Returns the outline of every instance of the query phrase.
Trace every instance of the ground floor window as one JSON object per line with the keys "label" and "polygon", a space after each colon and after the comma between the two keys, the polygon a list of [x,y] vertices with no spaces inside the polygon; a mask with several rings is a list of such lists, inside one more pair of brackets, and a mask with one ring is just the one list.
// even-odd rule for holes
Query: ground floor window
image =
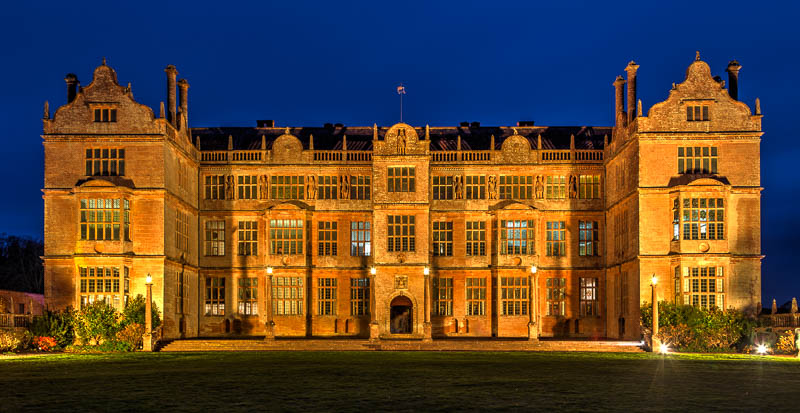
{"label": "ground floor window", "polygon": [[546,314],[553,316],[564,316],[566,307],[565,303],[566,299],[566,278],[548,278],[546,281],[546,306],[547,304]]}
{"label": "ground floor window", "polygon": [[225,277],[207,277],[206,282],[205,309],[205,315],[225,315]]}
{"label": "ground floor window", "polygon": [[369,278],[350,278],[351,292],[351,316],[361,316],[369,314]]}
{"label": "ground floor window", "polygon": [[334,278],[318,278],[318,295],[317,299],[318,305],[318,315],[332,315],[336,314],[336,294],[337,280]]}
{"label": "ground floor window", "polygon": [[467,311],[467,315],[472,316],[481,316],[485,315],[486,301],[486,278],[466,278],[466,291]]}
{"label": "ground floor window", "polygon": [[258,315],[258,304],[257,300],[258,280],[257,278],[240,278],[238,281],[238,313],[244,315]]}
{"label": "ground floor window", "polygon": [[501,301],[502,315],[511,316],[528,315],[528,282],[526,277],[501,277]]}
{"label": "ground floor window", "polygon": [[272,284],[272,296],[273,314],[278,315],[302,315],[304,303],[304,283],[302,277],[273,277]]}
{"label": "ground floor window", "polygon": [[434,307],[435,315],[442,316],[453,316],[453,278],[434,278],[433,282],[434,298],[435,298]]}
{"label": "ground floor window", "polygon": [[[102,301],[118,310],[122,310],[127,302],[127,289],[122,291],[121,287],[123,282],[119,267],[79,267],[79,278],[80,304],[81,308],[91,304],[97,301]],[[127,283],[127,276],[125,280]]]}
{"label": "ground floor window", "polygon": [[724,274],[723,267],[684,267],[684,302],[693,306],[707,309],[713,307],[724,308]]}
{"label": "ground floor window", "polygon": [[583,317],[595,316],[599,315],[598,310],[598,296],[597,292],[598,280],[597,278],[579,278],[580,315]]}

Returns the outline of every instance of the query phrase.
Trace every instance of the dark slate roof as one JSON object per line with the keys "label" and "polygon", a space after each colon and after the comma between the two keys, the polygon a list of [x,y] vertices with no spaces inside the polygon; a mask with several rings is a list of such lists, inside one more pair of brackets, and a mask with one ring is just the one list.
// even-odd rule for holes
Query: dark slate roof
{"label": "dark slate roof", "polygon": [[[462,150],[490,150],[491,135],[495,135],[495,149],[500,149],[504,140],[514,134],[514,129],[529,140],[532,148],[537,148],[537,137],[541,135],[543,149],[570,149],[570,136],[575,135],[575,149],[603,149],[604,134],[611,140],[612,127],[570,126],[549,127],[545,126],[517,127],[498,127],[484,126],[464,127],[430,127],[431,151],[457,150],[457,140],[460,135]],[[199,137],[202,150],[226,150],[228,146],[228,136],[233,137],[233,150],[260,149],[263,135],[267,149],[271,149],[273,140],[285,133],[285,127],[262,128],[258,127],[199,127],[190,129],[195,145]],[[309,148],[310,135],[314,136],[314,148],[318,150],[342,150],[343,135],[347,135],[347,150],[372,150],[373,127],[368,126],[364,127],[331,126],[329,127],[290,127],[289,132],[300,139],[305,150]],[[383,139],[389,127],[378,127],[379,140]],[[421,140],[425,135],[425,127],[417,127],[416,130]]]}

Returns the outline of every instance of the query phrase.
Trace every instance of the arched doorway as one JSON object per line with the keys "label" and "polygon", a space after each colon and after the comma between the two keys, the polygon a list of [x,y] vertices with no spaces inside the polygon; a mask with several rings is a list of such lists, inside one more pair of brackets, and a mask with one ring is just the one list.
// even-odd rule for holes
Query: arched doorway
{"label": "arched doorway", "polygon": [[398,296],[393,299],[390,304],[390,330],[392,334],[411,334],[413,327],[413,305],[411,300],[405,296]]}

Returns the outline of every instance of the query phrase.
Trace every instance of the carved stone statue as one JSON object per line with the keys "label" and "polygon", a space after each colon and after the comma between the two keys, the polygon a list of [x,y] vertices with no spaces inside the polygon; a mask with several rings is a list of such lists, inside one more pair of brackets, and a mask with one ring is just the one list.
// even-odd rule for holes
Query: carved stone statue
{"label": "carved stone statue", "polygon": [[494,200],[498,199],[497,186],[497,177],[491,174],[488,178],[488,188],[489,198],[490,200]]}
{"label": "carved stone statue", "polygon": [[544,189],[543,178],[542,176],[538,176],[536,177],[535,188],[535,198],[538,199],[543,199],[544,197]]}
{"label": "carved stone statue", "polygon": [[230,200],[234,200],[235,198],[235,186],[234,179],[233,175],[228,175],[226,179],[225,192],[226,199]]}
{"label": "carved stone statue", "polygon": [[462,199],[464,198],[463,189],[463,177],[460,175],[454,175],[453,179],[453,183],[454,199]]}
{"label": "carved stone statue", "polygon": [[405,129],[401,128],[398,131],[397,139],[398,139],[397,143],[398,147],[397,150],[398,154],[403,155],[405,155],[406,151],[407,139],[406,141]]}
{"label": "carved stone statue", "polygon": [[316,175],[308,175],[306,178],[306,199],[311,200],[316,199],[317,192]]}
{"label": "carved stone statue", "polygon": [[345,175],[340,177],[339,193],[340,199],[349,199],[350,197],[350,187],[349,176]]}
{"label": "carved stone statue", "polygon": [[259,199],[263,200],[268,199],[268,190],[267,177],[266,175],[263,175],[259,176]]}
{"label": "carved stone statue", "polygon": [[575,175],[571,175],[570,177],[569,184],[569,199],[573,199],[577,198],[578,194],[578,190],[577,179]]}

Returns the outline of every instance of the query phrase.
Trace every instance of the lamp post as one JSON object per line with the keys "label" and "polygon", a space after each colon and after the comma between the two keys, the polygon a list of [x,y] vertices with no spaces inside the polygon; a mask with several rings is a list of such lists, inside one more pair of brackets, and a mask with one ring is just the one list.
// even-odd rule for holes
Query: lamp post
{"label": "lamp post", "polygon": [[651,279],[652,297],[652,330],[651,347],[652,351],[657,351],[660,347],[660,342],[657,337],[658,333],[659,324],[658,307],[657,286],[658,280],[654,273]]}
{"label": "lamp post", "polygon": [[148,352],[152,351],[152,283],[152,276],[148,273],[146,277],[146,294],[145,317],[145,332],[143,342],[143,350]]}
{"label": "lamp post", "polygon": [[369,340],[374,343],[378,341],[380,337],[380,325],[377,318],[376,297],[376,288],[375,290],[376,280],[377,268],[373,265],[369,270],[370,277],[368,278],[369,282],[369,293],[370,291],[369,300],[369,315],[370,319],[369,328]]}
{"label": "lamp post", "polygon": [[425,304],[423,309],[424,313],[423,322],[423,341],[428,342],[432,340],[432,329],[430,317],[431,310],[431,300],[432,294],[430,280],[430,268],[426,265],[423,269],[424,280],[424,294]]}
{"label": "lamp post", "polygon": [[538,284],[536,277],[537,269],[536,265],[531,265],[530,269],[529,286],[529,312],[528,335],[528,339],[532,341],[538,340],[538,335],[536,329],[536,323],[534,320],[534,309],[537,309],[538,297],[536,297],[536,291]]}
{"label": "lamp post", "polygon": [[270,266],[266,268],[266,297],[268,297],[268,301],[266,311],[267,316],[267,320],[265,324],[265,341],[268,341],[274,339],[274,328],[275,324],[273,318],[272,299],[273,301],[272,292],[272,281],[273,267]]}

